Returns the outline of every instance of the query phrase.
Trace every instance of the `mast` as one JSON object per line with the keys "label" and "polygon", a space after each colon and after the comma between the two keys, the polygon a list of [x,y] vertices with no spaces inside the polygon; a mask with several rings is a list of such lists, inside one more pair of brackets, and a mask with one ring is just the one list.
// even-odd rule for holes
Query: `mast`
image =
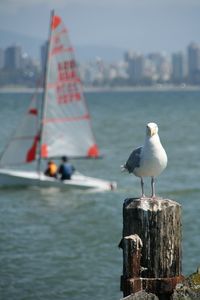
{"label": "mast", "polygon": [[43,97],[41,105],[40,125],[39,128],[39,156],[38,158],[37,169],[39,173],[41,166],[41,140],[43,129],[43,118],[46,106],[45,99],[46,101],[47,87],[47,79],[49,68],[50,45],[52,33],[52,29],[51,27],[53,19],[55,13],[53,9],[51,12],[50,21],[49,31],[48,38],[47,52],[46,56],[46,60],[44,76],[44,90]]}

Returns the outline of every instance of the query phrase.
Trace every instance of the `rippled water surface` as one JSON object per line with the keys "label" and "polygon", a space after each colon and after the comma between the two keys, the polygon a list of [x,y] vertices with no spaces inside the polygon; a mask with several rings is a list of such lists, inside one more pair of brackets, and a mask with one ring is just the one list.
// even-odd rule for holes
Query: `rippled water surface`
{"label": "rippled water surface", "polygon": [[[192,273],[200,263],[200,239],[199,235],[200,219],[200,135],[199,127],[200,119],[200,92],[183,91],[181,92],[142,92],[90,93],[86,95],[97,141],[104,156],[102,160],[72,161],[77,169],[86,174],[96,177],[114,180],[118,181],[118,190],[113,192],[93,193],[74,191],[67,192],[57,189],[41,189],[37,188],[23,189],[0,189],[0,299],[7,300],[55,300],[59,299],[82,300],[115,300],[123,297],[119,289],[122,270],[122,252],[117,246],[121,238],[122,224],[122,205],[125,198],[140,195],[140,189],[139,178],[120,172],[120,165],[124,163],[132,149],[143,144],[146,122],[153,121],[159,124],[160,137],[168,155],[169,163],[167,168],[156,182],[157,192],[160,196],[169,198],[182,203],[183,241],[183,274]],[[4,148],[10,136],[29,104],[30,94],[0,94],[0,101],[1,106],[0,115],[0,151]],[[150,193],[150,180],[146,179],[146,193]]]}

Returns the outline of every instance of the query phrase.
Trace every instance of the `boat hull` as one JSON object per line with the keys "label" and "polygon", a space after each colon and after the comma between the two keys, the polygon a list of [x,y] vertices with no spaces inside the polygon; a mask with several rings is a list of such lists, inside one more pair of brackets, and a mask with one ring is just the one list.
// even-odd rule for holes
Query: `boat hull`
{"label": "boat hull", "polygon": [[82,174],[78,173],[73,174],[71,180],[64,180],[64,181],[46,176],[42,172],[26,171],[19,171],[3,169],[0,169],[0,187],[27,187],[31,186],[46,187],[56,187],[68,189],[85,189],[83,190],[92,189],[105,191],[108,190],[112,190],[116,188],[116,183],[107,181],[100,179],[95,178],[86,176]]}

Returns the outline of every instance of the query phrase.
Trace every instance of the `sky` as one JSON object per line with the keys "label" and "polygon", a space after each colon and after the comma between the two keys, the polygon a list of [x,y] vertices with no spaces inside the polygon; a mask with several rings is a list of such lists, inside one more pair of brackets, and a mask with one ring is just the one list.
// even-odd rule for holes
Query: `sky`
{"label": "sky", "polygon": [[134,50],[145,54],[150,52],[163,51],[170,53],[183,50],[193,41],[200,44],[200,0],[0,0],[0,29],[12,31],[25,34],[31,36],[46,39],[48,35],[50,12],[53,8],[62,17],[65,24],[69,30],[71,39],[74,45],[95,45],[112,46],[128,50]]}

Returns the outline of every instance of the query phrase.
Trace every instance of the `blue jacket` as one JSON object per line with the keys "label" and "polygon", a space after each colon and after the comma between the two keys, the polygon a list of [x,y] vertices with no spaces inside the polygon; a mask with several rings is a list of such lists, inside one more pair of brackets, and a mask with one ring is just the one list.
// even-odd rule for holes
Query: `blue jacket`
{"label": "blue jacket", "polygon": [[61,180],[71,179],[71,175],[72,175],[74,171],[74,168],[71,164],[67,162],[68,163],[62,163],[59,169],[59,174],[61,174]]}

